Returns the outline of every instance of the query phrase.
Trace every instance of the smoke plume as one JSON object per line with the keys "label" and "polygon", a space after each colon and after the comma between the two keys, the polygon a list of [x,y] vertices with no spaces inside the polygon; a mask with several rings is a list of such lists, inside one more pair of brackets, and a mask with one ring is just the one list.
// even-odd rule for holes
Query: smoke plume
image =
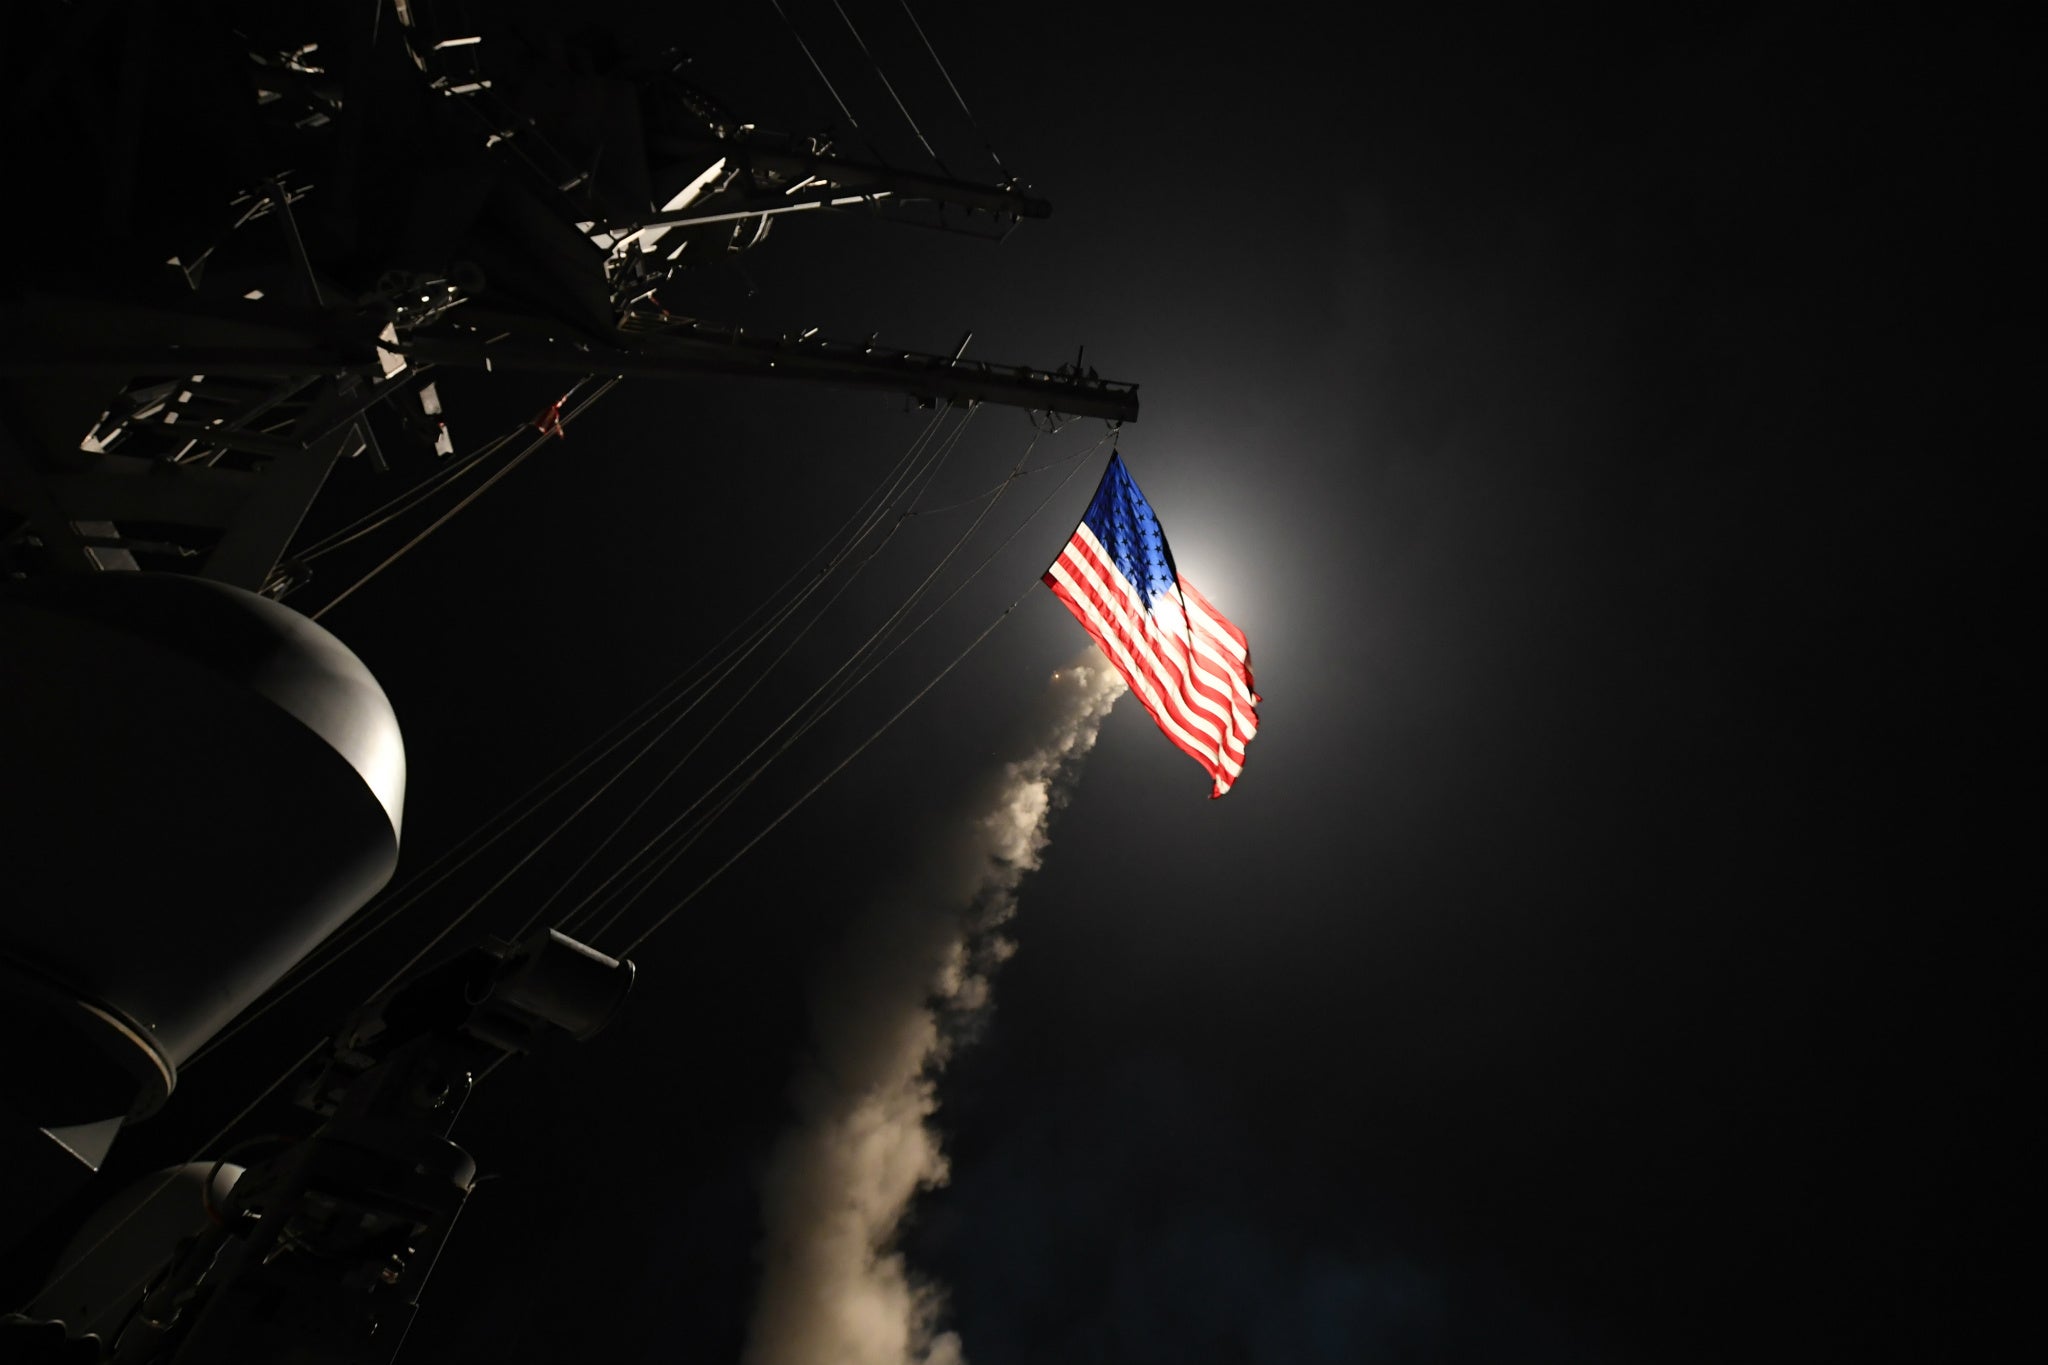
{"label": "smoke plume", "polygon": [[948,1166],[931,1121],[940,1072],[988,1006],[992,973],[1013,949],[1002,928],[1015,912],[1017,886],[1040,862],[1049,822],[1124,682],[1094,651],[1053,675],[1037,746],[1028,756],[1004,767],[957,838],[943,844],[916,879],[859,921],[814,1002],[815,1053],[794,1083],[798,1125],[777,1144],[764,1183],[764,1271],[746,1355],[748,1365],[961,1365],[959,1336],[940,1330],[943,1292],[911,1274],[895,1244],[898,1227],[917,1193],[945,1183]]}

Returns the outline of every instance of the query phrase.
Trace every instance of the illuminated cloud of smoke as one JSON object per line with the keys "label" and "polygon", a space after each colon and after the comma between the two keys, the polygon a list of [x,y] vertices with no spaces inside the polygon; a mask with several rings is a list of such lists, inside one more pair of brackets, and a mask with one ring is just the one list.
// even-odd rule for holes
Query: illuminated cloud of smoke
{"label": "illuminated cloud of smoke", "polygon": [[1013,949],[1001,928],[1015,913],[1017,885],[1040,863],[1050,819],[1124,683],[1094,652],[1055,673],[1048,690],[1047,718],[1032,752],[997,775],[977,816],[939,849],[914,881],[857,923],[815,1002],[815,1053],[794,1086],[798,1125],[777,1144],[764,1184],[764,1271],[746,1355],[747,1365],[961,1365],[961,1339],[940,1328],[944,1295],[912,1273],[895,1245],[897,1230],[917,1193],[946,1182],[948,1165],[933,1128],[937,1080],[952,1050],[988,1005],[992,972]]}

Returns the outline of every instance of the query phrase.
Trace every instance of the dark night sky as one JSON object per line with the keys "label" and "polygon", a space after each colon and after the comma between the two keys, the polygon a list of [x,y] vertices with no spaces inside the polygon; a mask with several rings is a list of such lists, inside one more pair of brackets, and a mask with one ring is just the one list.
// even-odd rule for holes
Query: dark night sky
{"label": "dark night sky", "polygon": [[[1072,355],[1143,387],[1144,417],[1120,443],[1190,574],[1249,632],[1266,705],[1244,780],[1220,803],[1130,698],[1118,705],[1031,881],[989,1026],[941,1087],[954,1179],[920,1204],[905,1245],[942,1285],[974,1365],[1104,1362],[1987,1360],[2016,1310],[2018,1263],[2003,1258],[2018,999],[1990,867],[2015,825],[1987,777],[2000,751],[1980,696],[2018,665],[1980,643],[1992,443],[1977,310],[2007,286],[1988,246],[2014,195],[1999,131],[2019,110],[2018,45],[1994,23],[1940,25],[1885,7],[1723,9],[1653,27],[1251,11],[1205,19],[1114,5],[925,10],[928,28],[999,152],[1057,205],[1000,246],[850,219],[789,222],[747,262],[758,294],[711,282],[740,318],[943,350],[971,327],[977,356],[1049,364]],[[954,802],[1008,747],[1042,678],[1086,640],[1042,591],[918,711],[640,953],[640,992],[619,1028],[493,1077],[457,1132],[489,1172],[445,1257],[408,1353],[419,1360],[735,1360],[754,1276],[755,1181],[806,1033],[806,984],[830,973],[844,928],[944,830]],[[893,399],[707,383],[631,383],[470,514],[328,620],[386,682],[413,757],[408,855],[423,861],[654,688],[824,535],[925,419]],[[1093,464],[991,572],[728,823],[744,836],[906,696],[1053,555],[1093,484]],[[833,111],[765,4],[716,15],[646,6],[725,101],[766,126],[824,127]],[[188,1080],[198,1132],[350,1002],[345,982]],[[791,671],[828,667],[960,523],[917,521]],[[974,145],[889,4],[850,5],[917,114],[967,164]],[[866,128],[902,162],[916,149],[819,4],[790,7]],[[933,497],[993,484],[1032,433],[1021,413],[985,409]],[[733,723],[770,724],[781,681]],[[421,940],[453,902],[393,932]],[[1094,442],[1085,423],[1037,458]]]}

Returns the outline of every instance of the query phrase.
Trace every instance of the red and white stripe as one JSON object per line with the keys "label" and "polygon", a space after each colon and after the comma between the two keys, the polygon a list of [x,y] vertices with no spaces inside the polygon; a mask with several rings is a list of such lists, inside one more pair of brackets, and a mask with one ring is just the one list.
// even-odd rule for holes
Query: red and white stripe
{"label": "red and white stripe", "polygon": [[1156,597],[1149,613],[1133,585],[1120,573],[1085,521],[1043,579],[1091,634],[1171,741],[1204,766],[1213,779],[1212,799],[1229,791],[1240,772],[1259,721],[1246,637],[1183,578],[1175,595]]}

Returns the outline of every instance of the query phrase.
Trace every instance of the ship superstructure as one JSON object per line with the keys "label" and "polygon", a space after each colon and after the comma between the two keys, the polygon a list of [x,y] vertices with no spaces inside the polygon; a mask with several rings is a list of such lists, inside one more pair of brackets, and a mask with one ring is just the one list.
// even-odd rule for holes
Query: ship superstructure
{"label": "ship superstructure", "polygon": [[[0,1088],[12,1234],[86,1184],[123,1128],[170,1102],[180,1067],[348,919],[392,876],[403,820],[406,763],[397,719],[369,670],[313,619],[357,584],[327,584],[308,569],[307,514],[340,465],[357,460],[394,484],[394,505],[433,494],[448,474],[553,435],[611,384],[702,373],[896,391],[927,407],[998,404],[1122,423],[1137,417],[1137,390],[1081,366],[1006,365],[800,331],[763,335],[673,306],[679,281],[761,247],[784,218],[857,213],[996,238],[1051,208],[1024,185],[897,168],[814,134],[744,123],[688,78],[676,52],[624,53],[593,29],[564,37],[489,8],[424,2],[286,7],[192,3],[134,7],[48,4],[14,17],[9,49],[19,126],[43,131],[20,149],[48,250],[0,293],[0,738],[12,905],[0,928],[0,1012],[39,1048]],[[121,1360],[389,1360],[475,1174],[448,1134],[469,1086],[505,1059],[551,1039],[596,1033],[631,983],[633,966],[544,927],[516,942],[485,941],[381,992],[307,1059],[293,1089],[318,1126],[290,1150],[220,1153],[121,1195],[71,1240],[31,1305],[19,1339],[61,1351],[90,1330]],[[536,416],[511,433],[466,447],[441,382],[459,369],[534,375]]]}

